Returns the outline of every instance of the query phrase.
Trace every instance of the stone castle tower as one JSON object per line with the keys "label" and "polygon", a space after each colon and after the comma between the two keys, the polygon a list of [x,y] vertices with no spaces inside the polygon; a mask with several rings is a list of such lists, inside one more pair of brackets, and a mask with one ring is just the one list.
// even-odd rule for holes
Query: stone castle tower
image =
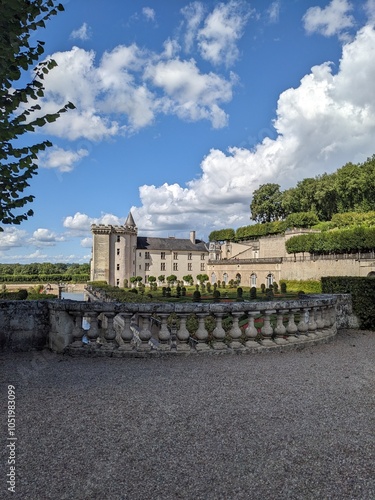
{"label": "stone castle tower", "polygon": [[131,213],[130,212],[123,226],[116,226],[99,224],[90,226],[93,236],[93,244],[91,268],[91,281],[104,281],[123,286],[124,279],[129,279],[133,274],[138,231]]}

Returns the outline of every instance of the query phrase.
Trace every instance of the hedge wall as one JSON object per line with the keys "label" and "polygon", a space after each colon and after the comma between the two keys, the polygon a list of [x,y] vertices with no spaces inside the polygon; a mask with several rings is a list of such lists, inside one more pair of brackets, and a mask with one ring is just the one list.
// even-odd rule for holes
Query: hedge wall
{"label": "hedge wall", "polygon": [[360,320],[360,327],[363,329],[370,329],[375,330],[375,278],[359,277],[345,277],[322,277],[321,280],[323,293],[350,293],[352,296],[353,311]]}
{"label": "hedge wall", "polygon": [[287,292],[297,292],[302,291],[306,293],[322,293],[321,285],[321,281],[311,280],[280,280],[280,285],[285,282]]}

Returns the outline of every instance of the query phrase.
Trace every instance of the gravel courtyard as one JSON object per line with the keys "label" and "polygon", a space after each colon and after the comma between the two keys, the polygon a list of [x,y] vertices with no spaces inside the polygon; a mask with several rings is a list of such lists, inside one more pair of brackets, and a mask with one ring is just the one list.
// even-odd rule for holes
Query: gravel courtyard
{"label": "gravel courtyard", "polygon": [[[102,499],[158,500],[181,499],[203,500],[270,499],[375,499],[375,332],[342,331],[332,343],[296,351],[223,356],[206,355],[153,359],[73,358],[44,351],[0,354],[0,370],[3,404],[5,410],[8,385],[14,385],[16,394],[16,493],[8,492],[3,472],[0,497],[18,499]],[[7,427],[4,415],[1,463],[8,470]]]}

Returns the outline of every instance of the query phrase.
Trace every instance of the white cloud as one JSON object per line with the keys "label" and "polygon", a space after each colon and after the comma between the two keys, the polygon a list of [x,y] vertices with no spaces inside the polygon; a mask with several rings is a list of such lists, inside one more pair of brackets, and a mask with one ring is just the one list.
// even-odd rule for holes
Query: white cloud
{"label": "white cloud", "polygon": [[237,41],[242,37],[245,26],[249,18],[251,12],[248,6],[245,2],[232,0],[227,3],[219,3],[212,12],[206,18],[203,28],[199,30],[197,35],[198,41],[198,46],[202,57],[213,64],[224,64],[229,67],[232,66],[239,56],[239,52],[237,46]]}
{"label": "white cloud", "polygon": [[345,39],[347,36],[346,29],[353,27],[355,22],[353,16],[348,13],[354,8],[348,0],[333,0],[326,8],[314,7],[309,8],[303,17],[304,27],[308,34],[319,33],[327,37],[337,35],[341,38]]}
{"label": "white cloud", "polygon": [[92,243],[93,241],[91,237],[87,237],[82,239],[80,245],[84,248],[92,248]]}
{"label": "white cloud", "polygon": [[155,10],[149,7],[145,7],[142,9],[142,13],[148,21],[154,21],[156,16],[155,11]]}
{"label": "white cloud", "polygon": [[77,212],[72,216],[68,216],[64,219],[63,224],[64,227],[72,231],[79,233],[85,233],[89,232],[92,224],[119,225],[123,224],[124,220],[112,214],[103,214],[98,218],[94,218],[90,217],[86,214]]}
{"label": "white cloud", "polygon": [[82,158],[86,157],[89,153],[87,149],[82,148],[76,151],[66,150],[56,146],[52,147],[39,154],[39,165],[44,168],[55,169],[61,172],[69,172],[73,170],[76,165]]}
{"label": "white cloud", "polygon": [[277,23],[279,21],[280,11],[280,0],[277,0],[273,2],[268,9],[267,12],[269,18],[269,22],[273,23]]}
{"label": "white cloud", "polygon": [[184,37],[185,49],[188,53],[192,50],[198,31],[200,25],[203,19],[205,10],[204,5],[200,2],[196,1],[191,3],[184,7],[181,11],[186,20],[186,31]]}
{"label": "white cloud", "polygon": [[367,0],[365,3],[364,8],[367,16],[370,22],[374,23],[375,21],[375,0]]}
{"label": "white cloud", "polygon": [[44,228],[39,228],[33,232],[33,239],[29,242],[37,246],[55,246],[57,242],[61,242],[65,240],[64,236],[59,236],[51,230]]}
{"label": "white cloud", "polygon": [[75,39],[79,39],[83,41],[85,41],[91,38],[91,29],[87,24],[85,21],[80,28],[76,30],[72,31],[71,35],[70,33],[70,38]]}
{"label": "white cloud", "polygon": [[27,232],[13,227],[3,227],[3,231],[0,234],[0,250],[9,250],[16,247],[21,247],[27,245]]}
{"label": "white cloud", "polygon": [[307,177],[333,171],[350,161],[356,163],[364,161],[374,153],[373,138],[375,134],[375,75],[375,28],[368,25],[359,31],[353,41],[344,45],[341,60],[336,75],[332,70],[332,64],[328,62],[313,67],[310,73],[302,78],[299,87],[288,89],[280,95],[277,105],[277,113],[274,126],[278,136],[274,139],[266,138],[252,150],[232,147],[226,153],[213,148],[201,163],[201,175],[184,186],[166,183],[159,187],[146,185],[140,187],[141,206],[132,209],[139,230],[160,233],[173,230],[185,233],[191,228],[206,234],[214,228],[233,227],[249,224],[249,206],[252,192],[262,184],[269,182],[278,182],[283,189],[295,185],[297,181]]}
{"label": "white cloud", "polygon": [[160,101],[161,108],[164,112],[176,114],[181,119],[196,121],[202,119],[206,119],[210,120],[214,128],[220,128],[227,124],[227,114],[220,108],[219,104],[230,101],[232,97],[232,86],[235,78],[230,82],[220,77],[214,73],[202,74],[193,59],[189,61],[183,61],[179,59],[165,61],[161,61],[154,65],[150,65],[147,69],[145,75],[156,87],[162,88],[167,97]]}

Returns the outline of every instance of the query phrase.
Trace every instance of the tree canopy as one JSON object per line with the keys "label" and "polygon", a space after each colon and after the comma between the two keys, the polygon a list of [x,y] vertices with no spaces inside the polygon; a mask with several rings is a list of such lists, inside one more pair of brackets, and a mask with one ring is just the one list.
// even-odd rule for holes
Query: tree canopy
{"label": "tree canopy", "polygon": [[282,194],[280,191],[280,184],[269,183],[260,186],[257,190],[254,191],[252,201],[250,205],[251,217],[255,221],[263,223],[275,221],[281,219],[283,215],[282,198]]}
{"label": "tree canopy", "polygon": [[0,224],[19,224],[33,214],[32,210],[18,211],[34,200],[34,195],[21,195],[29,185],[29,181],[37,172],[37,160],[39,152],[53,145],[47,140],[26,147],[20,139],[23,135],[32,132],[48,123],[54,122],[61,114],[75,107],[70,102],[56,112],[43,115],[40,100],[44,95],[43,76],[57,65],[51,58],[39,63],[35,68],[32,81],[16,88],[16,82],[23,81],[28,70],[34,67],[44,51],[44,42],[37,39],[35,45],[30,43],[31,34],[40,28],[44,28],[46,21],[65,8],[53,0],[1,0],[0,5]]}

